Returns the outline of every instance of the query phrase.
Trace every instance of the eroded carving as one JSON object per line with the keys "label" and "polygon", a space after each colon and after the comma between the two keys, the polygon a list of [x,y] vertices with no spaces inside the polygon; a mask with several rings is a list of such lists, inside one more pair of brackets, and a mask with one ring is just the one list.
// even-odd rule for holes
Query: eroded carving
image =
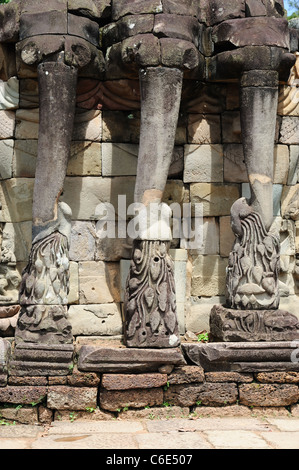
{"label": "eroded carving", "polygon": [[280,244],[279,239],[276,235],[266,231],[265,227],[260,215],[254,211],[247,203],[245,198],[241,198],[233,204],[231,211],[231,222],[232,228],[236,236],[234,246],[229,258],[229,263],[227,271],[227,304],[230,308],[241,309],[276,309],[279,304],[279,296],[278,287]]}
{"label": "eroded carving", "polygon": [[134,241],[133,253],[129,276],[127,282],[125,305],[125,309],[127,316],[125,328],[126,342],[127,346],[134,347],[176,347],[179,343],[178,323],[176,315],[176,308],[175,287],[173,273],[173,262],[168,253],[169,243],[160,241],[143,241]]}

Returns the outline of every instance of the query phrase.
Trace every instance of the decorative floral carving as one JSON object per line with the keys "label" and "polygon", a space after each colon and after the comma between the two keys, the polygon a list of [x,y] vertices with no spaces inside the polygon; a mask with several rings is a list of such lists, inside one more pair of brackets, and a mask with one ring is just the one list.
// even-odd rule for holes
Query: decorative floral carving
{"label": "decorative floral carving", "polygon": [[231,224],[236,237],[232,252],[229,257],[229,263],[227,271],[227,304],[230,308],[243,309],[277,309],[279,304],[278,283],[280,246],[279,237],[266,230],[259,214],[255,212],[247,203],[245,198],[241,198],[233,204],[231,211]]}
{"label": "decorative floral carving", "polygon": [[169,246],[169,242],[156,241],[142,241],[136,240],[134,243],[133,253],[129,276],[127,282],[125,305],[126,327],[125,333],[127,346],[142,347],[173,347],[178,346],[179,342],[178,324],[176,313],[175,287],[173,273],[173,262],[168,252]]}
{"label": "decorative floral carving", "polygon": [[20,294],[20,301],[21,305],[32,305],[36,304],[53,305],[67,304],[68,300],[67,298],[69,289],[69,270],[68,241],[66,237],[59,232],[56,231],[33,245],[30,256],[28,265],[23,272]]}

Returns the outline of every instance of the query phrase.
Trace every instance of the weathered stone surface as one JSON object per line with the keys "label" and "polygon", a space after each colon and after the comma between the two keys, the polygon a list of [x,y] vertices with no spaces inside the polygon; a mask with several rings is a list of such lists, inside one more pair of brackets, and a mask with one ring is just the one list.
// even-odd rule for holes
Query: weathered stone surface
{"label": "weathered stone surface", "polygon": [[115,20],[119,18],[128,14],[132,14],[157,13],[162,13],[162,4],[160,0],[149,0],[151,1],[138,0],[130,3],[125,0],[121,0],[117,2],[113,2],[112,9],[112,18]]}
{"label": "weathered stone surface", "polygon": [[1,205],[0,214],[0,218],[1,222],[15,222],[32,221],[32,209],[33,187],[33,183],[32,179],[20,178],[12,178],[2,182],[0,190],[0,201]]}
{"label": "weathered stone surface", "polygon": [[258,382],[265,383],[280,383],[298,384],[299,382],[299,373],[297,372],[293,372],[289,371],[291,372],[262,372],[255,374],[255,378]]}
{"label": "weathered stone surface", "polygon": [[118,415],[122,420],[127,419],[127,420],[132,419],[164,419],[168,420],[172,418],[188,418],[190,412],[189,407],[171,406],[154,406],[143,409],[131,409],[123,411]]}
{"label": "weathered stone surface", "polygon": [[68,375],[73,365],[73,354],[74,348],[72,344],[48,345],[29,343],[22,343],[16,346],[14,352],[9,364],[9,371],[11,376],[63,376]]}
{"label": "weathered stone surface", "polygon": [[164,400],[171,404],[179,406],[192,406],[199,403],[202,405],[213,406],[217,406],[230,405],[236,403],[238,396],[237,386],[232,383],[208,383],[200,384],[195,383],[191,384],[171,385],[164,393]]}
{"label": "weathered stone surface", "polygon": [[4,388],[0,388],[0,400],[2,403],[27,404],[38,403],[42,401],[46,397],[47,393],[47,386],[9,386],[9,385]]}
{"label": "weathered stone surface", "polygon": [[191,295],[198,296],[207,296],[207,297],[220,295],[224,295],[225,291],[225,274],[227,265],[227,261],[215,255],[203,256],[205,255],[198,255],[193,261],[193,268],[191,284]]}
{"label": "weathered stone surface", "polygon": [[7,139],[5,140],[0,140],[0,179],[7,179],[12,177],[12,163],[13,149],[14,141],[11,139]]}
{"label": "weathered stone surface", "polygon": [[223,150],[221,145],[198,145],[194,144],[185,146],[184,183],[197,182],[218,183],[223,181]]}
{"label": "weathered stone surface", "polygon": [[81,37],[97,47],[99,44],[99,28],[98,23],[90,19],[85,17],[72,14],[69,13],[67,16],[67,26],[68,34],[72,36],[77,36]]}
{"label": "weathered stone surface", "polygon": [[282,47],[288,49],[289,47],[289,43],[288,24],[286,20],[282,18],[281,19],[268,17],[256,17],[254,18],[243,18],[236,20],[228,20],[221,23],[213,28],[212,37],[216,44],[226,43],[236,47],[243,47],[248,45],[261,46],[273,46]]}
{"label": "weathered stone surface", "polygon": [[196,203],[203,203],[203,216],[219,216],[230,215],[230,210],[232,205],[239,196],[239,189],[238,185],[223,185],[215,183],[191,183],[190,188],[190,196],[192,205]]}
{"label": "weathered stone surface", "polygon": [[23,12],[20,19],[20,41],[30,37],[42,34],[53,34],[62,35],[67,34],[68,25],[67,23],[68,19],[67,16],[66,5],[64,11],[51,10],[46,13],[42,12],[28,13]]}
{"label": "weathered stone surface", "polygon": [[216,0],[212,6],[210,2],[206,2],[204,5],[205,13],[206,20],[208,25],[213,25],[221,22],[226,20],[233,19],[243,18],[245,15],[245,0],[241,0],[237,2],[233,0]]}
{"label": "weathered stone surface", "polygon": [[38,408],[36,407],[30,406],[30,408],[23,407],[17,408],[19,407],[14,407],[10,408],[6,407],[0,409],[0,413],[1,419],[3,419],[7,422],[12,424],[13,423],[31,425],[36,425],[39,423]]}
{"label": "weathered stone surface", "polygon": [[176,384],[199,383],[204,381],[204,372],[202,368],[198,366],[180,366],[182,367],[177,367],[168,375],[167,382],[171,385]]}
{"label": "weathered stone surface", "polygon": [[296,341],[290,342],[264,342],[248,342],[247,343],[237,342],[196,344],[188,343],[182,343],[182,349],[186,357],[194,363],[203,367],[206,372],[217,372],[221,371],[232,372],[256,372],[274,372],[298,371],[297,352],[296,345]]}
{"label": "weathered stone surface", "polygon": [[169,14],[158,14],[160,15],[155,15],[155,19],[153,31],[157,36],[162,37],[181,39],[192,42],[193,42],[197,48],[199,45],[199,40],[202,30],[198,21],[194,17],[190,16],[179,15]]}
{"label": "weathered stone surface", "polygon": [[72,326],[72,331],[74,336],[81,335],[106,335],[113,336],[122,334],[123,330],[120,306],[114,303],[107,304],[100,304],[78,305],[71,305],[68,312],[68,318]]}
{"label": "weathered stone surface", "polygon": [[299,390],[297,385],[293,385],[285,384],[281,385],[277,384],[261,384],[253,383],[251,384],[241,384],[239,387],[240,403],[249,406],[288,406],[297,403],[299,396]]}
{"label": "weathered stone surface", "polygon": [[97,387],[100,383],[101,379],[100,375],[95,373],[91,372],[86,373],[78,371],[76,365],[72,372],[72,374],[66,377],[67,383],[69,385],[77,387]]}
{"label": "weathered stone surface", "polygon": [[100,389],[100,404],[101,408],[111,411],[117,411],[124,407],[139,408],[144,408],[145,406],[149,406],[162,405],[163,401],[163,388],[153,388],[148,390],[144,389],[135,389],[119,391]]}
{"label": "weathered stone surface", "polygon": [[111,0],[94,0],[90,1],[80,0],[68,0],[68,11],[76,12],[78,14],[97,20],[100,18],[106,18],[110,15],[111,11]]}
{"label": "weathered stone surface", "polygon": [[120,390],[143,389],[148,389],[166,386],[167,380],[167,374],[159,374],[154,374],[102,374],[101,386],[106,390]]}
{"label": "weathered stone surface", "polygon": [[279,141],[284,144],[294,144],[298,145],[299,143],[299,129],[298,118],[294,116],[284,116],[282,119],[282,124],[280,130],[280,137]]}
{"label": "weathered stone surface", "polygon": [[101,304],[116,302],[120,302],[119,291],[120,282],[119,273],[119,267],[117,263],[112,263],[107,264],[102,261],[84,261],[79,263],[80,304]]}
{"label": "weathered stone surface", "polygon": [[2,387],[6,386],[8,377],[8,363],[10,358],[11,350],[11,346],[10,342],[5,339],[1,338],[0,339],[0,387]]}
{"label": "weathered stone surface", "polygon": [[120,347],[121,348],[88,346],[83,345],[80,350],[78,362],[78,369],[82,371],[88,371],[112,373],[131,373],[151,371],[156,371],[162,366],[168,364],[179,365],[187,365],[180,350],[175,348],[167,349],[139,349]]}
{"label": "weathered stone surface", "polygon": [[9,139],[13,137],[14,137],[15,117],[15,112],[10,110],[0,110],[0,139]]}
{"label": "weathered stone surface", "polygon": [[215,383],[224,382],[247,383],[251,383],[253,380],[253,374],[246,373],[230,372],[206,372],[205,375],[205,380],[208,382],[217,382]]}
{"label": "weathered stone surface", "polygon": [[13,4],[5,5],[0,5],[0,26],[1,24],[0,42],[6,42],[4,41],[14,42],[17,40],[19,28],[19,18],[20,12],[18,2],[14,2]]}
{"label": "weathered stone surface", "polygon": [[160,38],[161,52],[161,61],[164,66],[171,67],[176,67],[181,68],[185,70],[193,70],[197,68],[199,69],[197,73],[200,78],[203,73],[203,58],[196,48],[191,42],[182,39],[164,38]]}
{"label": "weathered stone surface", "polygon": [[217,144],[221,143],[221,133],[220,116],[214,115],[190,114],[188,117],[188,140],[190,144],[205,144],[209,143],[213,144]]}
{"label": "weathered stone surface", "polygon": [[299,321],[297,317],[285,311],[279,310],[241,310],[229,309],[219,305],[215,305],[211,311],[210,320],[210,328],[211,334],[215,341],[291,341],[297,339],[299,334]]}
{"label": "weathered stone surface", "polygon": [[70,243],[70,248],[69,252],[70,260],[75,261],[90,261],[94,260],[95,246],[95,240],[96,236],[94,222],[76,221],[72,222],[71,238]]}
{"label": "weathered stone surface", "polygon": [[228,257],[232,249],[234,241],[235,241],[235,237],[231,228],[230,220],[230,216],[228,216],[220,217],[219,225],[220,227],[220,256],[224,257]]}
{"label": "weathered stone surface", "polygon": [[82,387],[60,386],[49,386],[48,390],[47,399],[47,407],[58,410],[86,410],[87,407],[96,408],[97,404],[97,395],[98,391],[97,387]]}

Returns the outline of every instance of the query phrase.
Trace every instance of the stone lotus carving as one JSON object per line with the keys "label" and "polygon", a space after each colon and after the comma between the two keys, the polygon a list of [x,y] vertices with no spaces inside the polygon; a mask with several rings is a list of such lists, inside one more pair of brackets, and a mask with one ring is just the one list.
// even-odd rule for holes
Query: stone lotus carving
{"label": "stone lotus carving", "polygon": [[134,242],[133,254],[131,264],[129,276],[127,282],[125,305],[125,309],[127,316],[125,328],[126,342],[127,346],[160,347],[173,347],[178,346],[179,342],[178,322],[176,315],[176,306],[175,287],[173,275],[173,262],[168,252],[169,246],[169,242],[157,241],[147,241],[142,240]]}
{"label": "stone lotus carving", "polygon": [[233,204],[231,211],[231,224],[236,237],[232,252],[230,254],[227,272],[227,303],[230,308],[241,309],[276,309],[279,304],[278,284],[280,244],[279,239],[276,235],[266,231],[265,227],[260,215],[254,211],[247,203],[245,198],[241,198]]}

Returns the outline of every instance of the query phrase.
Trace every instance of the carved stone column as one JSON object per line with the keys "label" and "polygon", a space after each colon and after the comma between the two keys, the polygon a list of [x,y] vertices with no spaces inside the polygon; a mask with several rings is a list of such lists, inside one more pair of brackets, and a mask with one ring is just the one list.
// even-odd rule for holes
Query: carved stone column
{"label": "carved stone column", "polygon": [[145,68],[140,71],[141,105],[141,126],[137,174],[135,190],[135,202],[144,204],[145,209],[145,226],[134,242],[130,272],[127,282],[125,305],[125,338],[127,347],[156,347],[165,348],[178,346],[180,342],[176,310],[175,289],[173,273],[173,262],[168,252],[170,243],[169,227],[164,219],[155,220],[156,226],[152,225],[151,215],[160,208],[164,190],[172,157],[180,104],[183,72],[177,69],[161,67],[157,68]]}

